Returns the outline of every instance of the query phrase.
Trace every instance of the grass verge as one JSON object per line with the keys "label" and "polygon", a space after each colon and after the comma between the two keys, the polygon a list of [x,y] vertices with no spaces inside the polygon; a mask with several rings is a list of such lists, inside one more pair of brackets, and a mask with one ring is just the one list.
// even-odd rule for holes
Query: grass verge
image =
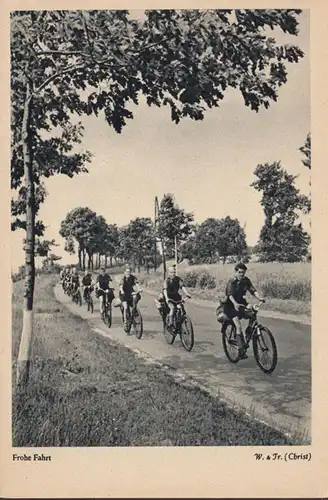
{"label": "grass verge", "polygon": [[[31,380],[26,394],[13,390],[13,446],[155,446],[173,445],[178,446],[213,445],[281,445],[296,444],[293,439],[247,417],[240,411],[230,409],[227,405],[197,389],[184,387],[175,381],[158,366],[145,363],[126,348],[99,337],[89,329],[85,321],[72,315],[54,298],[52,288],[58,277],[40,276],[36,282],[35,311],[35,337]],[[13,360],[17,357],[22,321],[22,305],[23,283],[14,283],[13,294]]]}

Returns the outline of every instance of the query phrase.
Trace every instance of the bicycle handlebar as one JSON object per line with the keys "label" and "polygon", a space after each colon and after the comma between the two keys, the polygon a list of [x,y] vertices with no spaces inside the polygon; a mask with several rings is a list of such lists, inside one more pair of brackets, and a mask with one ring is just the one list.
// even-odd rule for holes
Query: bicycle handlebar
{"label": "bicycle handlebar", "polygon": [[[258,312],[261,307],[265,302],[265,300],[261,301],[260,301],[256,304],[251,305],[251,310]],[[238,303],[239,307],[246,309],[249,308],[249,305],[239,304]]]}
{"label": "bicycle handlebar", "polygon": [[171,302],[175,304],[176,305],[177,305],[181,304],[185,302],[189,299],[191,298],[187,296],[178,301],[174,301],[173,299],[169,299],[169,302]]}

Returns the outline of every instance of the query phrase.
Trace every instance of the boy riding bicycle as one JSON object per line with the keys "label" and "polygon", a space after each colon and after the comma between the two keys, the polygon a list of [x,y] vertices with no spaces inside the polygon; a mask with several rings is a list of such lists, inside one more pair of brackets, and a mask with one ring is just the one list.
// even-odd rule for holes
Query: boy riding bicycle
{"label": "boy riding bicycle", "polygon": [[74,295],[77,291],[80,285],[80,281],[78,272],[76,268],[72,268],[72,273],[70,277],[70,283],[72,292]]}
{"label": "boy riding bicycle", "polygon": [[172,325],[175,306],[175,302],[178,302],[182,300],[180,293],[179,293],[181,289],[187,297],[191,299],[191,296],[185,287],[183,281],[180,277],[176,275],[176,267],[172,265],[169,269],[169,275],[164,282],[163,289],[163,294],[166,302],[169,308],[169,313],[167,319],[167,326],[169,327]]}
{"label": "boy riding bicycle", "polygon": [[220,321],[227,319],[228,320],[232,320],[236,328],[237,339],[239,350],[239,354],[242,359],[246,359],[245,344],[242,330],[241,319],[248,319],[246,308],[248,304],[245,298],[246,293],[249,292],[261,302],[266,301],[258,293],[251,281],[246,275],[247,268],[245,264],[240,263],[235,266],[235,276],[229,280],[226,286],[226,296],[225,300],[222,300],[220,305],[217,309],[218,319]]}
{"label": "boy riding bicycle", "polygon": [[83,297],[86,302],[87,298],[87,294],[89,293],[90,294],[93,292],[94,288],[94,283],[91,272],[87,270],[86,270],[84,275],[82,279],[83,293]]}
{"label": "boy riding bicycle", "polygon": [[114,296],[112,280],[110,275],[106,273],[106,269],[102,266],[100,273],[97,278],[96,283],[96,294],[99,299],[100,297],[100,311],[102,315],[104,311],[104,303],[105,295],[107,295],[108,301],[110,303],[112,303]]}
{"label": "boy riding bicycle", "polygon": [[126,314],[128,306],[132,307],[132,311],[135,312],[138,303],[141,298],[140,291],[141,291],[139,285],[137,278],[131,274],[131,270],[128,266],[125,270],[124,276],[120,282],[120,288],[119,297],[121,301],[123,308],[123,321],[126,322]]}

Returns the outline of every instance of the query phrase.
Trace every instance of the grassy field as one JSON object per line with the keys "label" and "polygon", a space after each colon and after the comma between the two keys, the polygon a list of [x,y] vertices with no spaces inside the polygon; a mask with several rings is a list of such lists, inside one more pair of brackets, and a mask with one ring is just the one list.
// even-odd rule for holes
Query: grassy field
{"label": "grassy field", "polygon": [[[281,311],[285,313],[311,315],[311,263],[249,263],[247,272],[254,285],[267,299],[264,309]],[[178,266],[178,274],[185,279],[185,283],[190,289],[194,298],[209,300],[217,300],[224,292],[227,281],[234,273],[234,264],[218,264],[190,266],[184,262]],[[160,290],[162,285],[162,273],[158,271],[149,275],[142,273],[141,280],[144,286]],[[210,287],[206,286],[207,282]]]}
{"label": "grassy field", "polygon": [[[51,276],[39,276],[36,282],[35,313],[35,337],[31,380],[26,394],[13,391],[13,446],[74,446],[221,445],[274,445],[297,444],[297,438],[291,440],[278,432],[248,418],[240,411],[229,409],[226,405],[195,388],[188,388],[180,385],[169,375],[164,373],[159,366],[146,364],[126,348],[101,337],[92,332],[85,321],[71,314],[53,297],[53,284],[58,278]],[[13,287],[13,375],[15,368],[22,322],[22,309],[23,282],[16,282]]]}

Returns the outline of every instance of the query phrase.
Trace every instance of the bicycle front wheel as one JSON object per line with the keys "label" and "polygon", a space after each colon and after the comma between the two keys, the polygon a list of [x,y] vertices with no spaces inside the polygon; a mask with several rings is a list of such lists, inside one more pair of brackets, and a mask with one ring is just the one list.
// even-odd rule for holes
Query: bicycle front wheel
{"label": "bicycle front wheel", "polygon": [[222,333],[222,341],[225,354],[228,359],[231,363],[237,363],[239,360],[239,350],[237,341],[236,336],[236,330],[234,325],[229,323],[223,326]]}
{"label": "bicycle front wheel", "polygon": [[165,317],[163,317],[163,331],[164,337],[166,341],[169,345],[172,345],[174,343],[176,335],[175,335],[173,327],[169,328],[167,325],[167,321]]}
{"label": "bicycle front wheel", "polygon": [[278,358],[277,352],[277,348],[275,340],[271,332],[268,328],[260,326],[257,330],[253,335],[253,350],[256,361],[261,370],[265,373],[269,374],[273,372],[276,367]]}
{"label": "bicycle front wheel", "polygon": [[139,310],[136,310],[133,320],[133,325],[136,337],[140,340],[143,334],[143,321],[142,316]]}
{"label": "bicycle front wheel", "polygon": [[183,347],[188,351],[191,351],[194,345],[194,334],[192,322],[188,316],[185,316],[183,320],[181,325],[180,336]]}
{"label": "bicycle front wheel", "polygon": [[107,307],[107,309],[104,315],[104,321],[108,328],[111,328],[112,322],[112,314],[111,305],[110,303]]}

